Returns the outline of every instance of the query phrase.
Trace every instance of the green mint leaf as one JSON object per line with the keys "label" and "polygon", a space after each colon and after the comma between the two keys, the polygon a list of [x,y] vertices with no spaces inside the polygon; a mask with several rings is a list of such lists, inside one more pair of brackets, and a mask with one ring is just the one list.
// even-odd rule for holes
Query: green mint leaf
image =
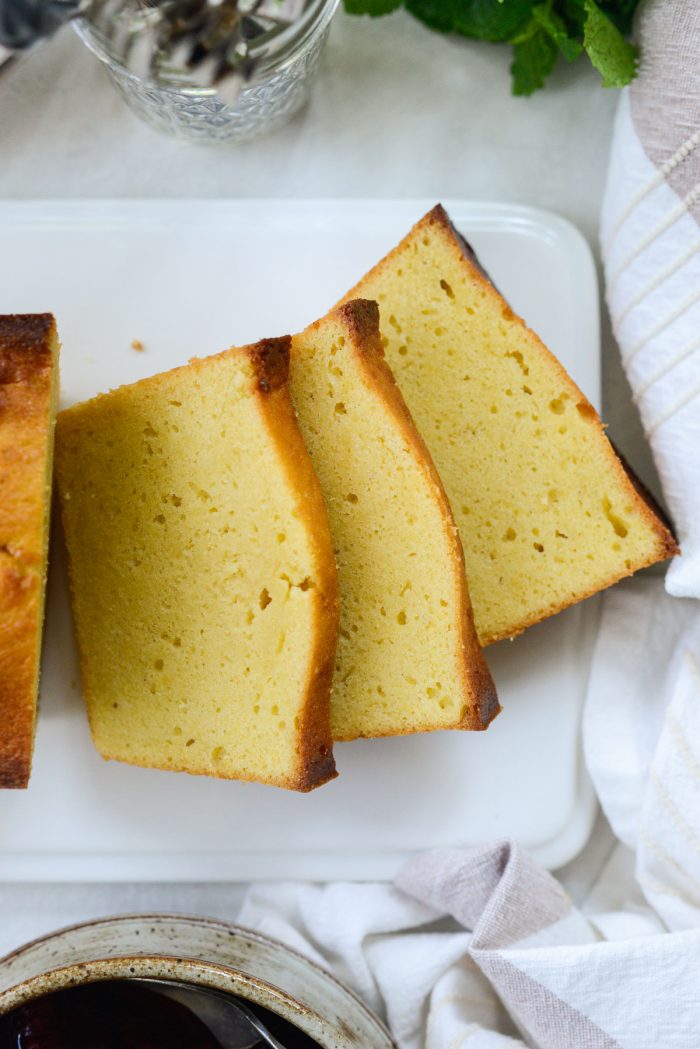
{"label": "green mint leaf", "polygon": [[401,6],[403,0],[344,0],[345,10],[350,14],[360,15],[365,14],[376,17],[388,14],[397,9]]}
{"label": "green mint leaf", "polygon": [[624,37],[631,29],[633,17],[640,0],[344,0],[345,10],[352,14],[385,15],[402,6],[432,29],[446,33],[455,32],[465,36],[495,42],[507,41],[514,45],[512,69],[514,95],[529,95],[542,86],[555,65],[558,52],[570,63],[586,49],[592,64],[601,74],[603,87],[622,87],[636,76],[637,51]]}
{"label": "green mint leaf", "polygon": [[583,33],[583,28],[586,18],[586,14],[584,0],[558,0],[557,7],[561,15],[574,36],[582,41]]}
{"label": "green mint leaf", "polygon": [[563,19],[552,7],[551,3],[539,3],[533,9],[532,15],[539,25],[547,34],[560,51],[567,62],[575,60],[582,53],[582,45],[575,37],[571,35]]}
{"label": "green mint leaf", "polygon": [[528,96],[543,86],[546,78],[554,67],[557,57],[557,47],[549,34],[533,20],[533,31],[528,35],[514,44],[514,55],[511,67],[513,94],[517,96]]}
{"label": "green mint leaf", "polygon": [[454,31],[469,37],[496,42],[509,40],[523,29],[529,20],[535,0],[461,0],[406,0],[405,7],[416,17],[432,28],[444,32]]}
{"label": "green mint leaf", "polygon": [[412,15],[424,23],[430,28],[437,31],[447,33],[454,30],[454,13],[451,9],[453,5],[450,1],[443,3],[438,0],[406,0],[405,6]]}
{"label": "green mint leaf", "polygon": [[600,9],[594,0],[584,0],[586,15],[583,44],[594,66],[601,73],[603,87],[622,87],[629,83],[636,76],[638,51],[622,35],[618,29]]}
{"label": "green mint leaf", "polygon": [[639,4],[640,0],[599,0],[598,5],[603,12],[617,27],[623,35],[629,35],[632,29],[633,20],[635,12]]}

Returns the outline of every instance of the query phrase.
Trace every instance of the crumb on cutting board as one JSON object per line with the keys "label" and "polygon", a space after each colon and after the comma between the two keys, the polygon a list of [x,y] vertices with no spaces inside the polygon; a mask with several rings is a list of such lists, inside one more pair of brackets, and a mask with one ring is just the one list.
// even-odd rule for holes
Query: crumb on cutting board
{"label": "crumb on cutting board", "polygon": [[134,351],[139,352],[144,352],[144,346],[141,340],[137,339],[133,339],[131,342],[131,347]]}

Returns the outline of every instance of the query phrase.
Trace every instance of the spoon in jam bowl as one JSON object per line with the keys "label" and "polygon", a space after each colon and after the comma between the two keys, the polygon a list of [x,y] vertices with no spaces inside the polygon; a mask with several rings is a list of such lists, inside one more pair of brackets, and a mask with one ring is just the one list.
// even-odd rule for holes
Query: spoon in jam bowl
{"label": "spoon in jam bowl", "polygon": [[155,991],[187,1008],[210,1030],[223,1049],[252,1049],[264,1044],[274,1049],[287,1049],[273,1035],[254,1012],[238,997],[215,989],[198,986],[178,981],[144,978],[125,981]]}
{"label": "spoon in jam bowl", "polygon": [[[96,981],[68,987],[36,997],[0,1016],[0,1049],[259,1049],[266,1046],[272,1049],[319,1049],[318,1044],[293,1025],[271,1013],[266,1023],[238,996],[186,982],[153,977]],[[268,1030],[268,1024],[281,1032],[285,1046]]]}

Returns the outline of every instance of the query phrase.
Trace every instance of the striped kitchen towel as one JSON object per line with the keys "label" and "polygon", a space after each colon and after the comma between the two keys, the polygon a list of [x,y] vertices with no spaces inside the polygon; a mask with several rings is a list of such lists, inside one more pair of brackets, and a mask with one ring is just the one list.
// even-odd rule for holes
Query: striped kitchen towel
{"label": "striped kitchen towel", "polygon": [[[661,933],[658,920],[640,910],[602,913],[588,919],[576,908],[560,884],[511,842],[501,842],[475,849],[433,851],[407,862],[393,885],[337,883],[324,886],[293,883],[253,885],[238,920],[296,948],[352,985],[387,1021],[401,1049],[581,1049],[696,1049],[700,1043],[700,998],[697,975],[700,952],[700,929]],[[597,895],[602,906],[623,894],[617,870],[610,880],[610,892]]]}
{"label": "striped kitchen towel", "polygon": [[686,0],[655,0],[642,8],[639,26],[641,61],[639,76],[622,94],[614,134],[609,176],[601,223],[601,243],[606,279],[606,293],[615,335],[662,481],[664,493],[684,555],[672,563],[665,583],[670,594],[700,598],[700,4]]}
{"label": "striped kitchen towel", "polygon": [[622,95],[617,117],[601,229],[607,300],[620,352],[654,457],[683,554],[669,566],[665,582],[651,578],[637,579],[606,593],[585,714],[584,735],[587,763],[603,806],[616,834],[637,853],[637,879],[650,903],[672,930],[700,927],[700,426],[700,4],[679,0],[654,0],[642,7],[638,24],[642,58],[639,78]]}

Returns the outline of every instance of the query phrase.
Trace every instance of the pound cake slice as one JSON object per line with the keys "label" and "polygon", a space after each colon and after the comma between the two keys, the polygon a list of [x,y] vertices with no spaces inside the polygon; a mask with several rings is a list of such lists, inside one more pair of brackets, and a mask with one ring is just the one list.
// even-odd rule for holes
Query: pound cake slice
{"label": "pound cake slice", "polygon": [[261,782],[306,792],[335,776],[330,729],[330,692],[338,628],[337,583],[331,538],[321,491],[298,428],[288,390],[289,338],[231,350],[118,389],[59,413],[57,435],[57,478],[69,556],[70,575],[85,697],[94,741],[102,756],[138,765]]}
{"label": "pound cake slice", "polygon": [[58,340],[54,318],[49,314],[0,316],[0,788],[25,788],[29,781],[35,730],[44,610],[50,512],[54,426],[58,393]]}
{"label": "pound cake slice", "polygon": [[678,552],[673,537],[633,482],[607,439],[597,413],[544,344],[509,307],[439,205],[412,229],[405,239],[348,293],[346,300],[360,296],[378,300],[386,355],[410,410],[430,450],[450,500],[463,543],[477,633],[483,644],[516,635],[527,627],[638,570]]}
{"label": "pound cake slice", "polygon": [[340,634],[331,707],[332,732],[335,740],[403,734],[438,729],[484,729],[499,710],[494,687],[474,632],[461,545],[441,482],[385,361],[379,336],[377,303],[365,301],[348,303],[292,339],[291,389],[301,428],[325,496],[334,541],[340,585]]}

